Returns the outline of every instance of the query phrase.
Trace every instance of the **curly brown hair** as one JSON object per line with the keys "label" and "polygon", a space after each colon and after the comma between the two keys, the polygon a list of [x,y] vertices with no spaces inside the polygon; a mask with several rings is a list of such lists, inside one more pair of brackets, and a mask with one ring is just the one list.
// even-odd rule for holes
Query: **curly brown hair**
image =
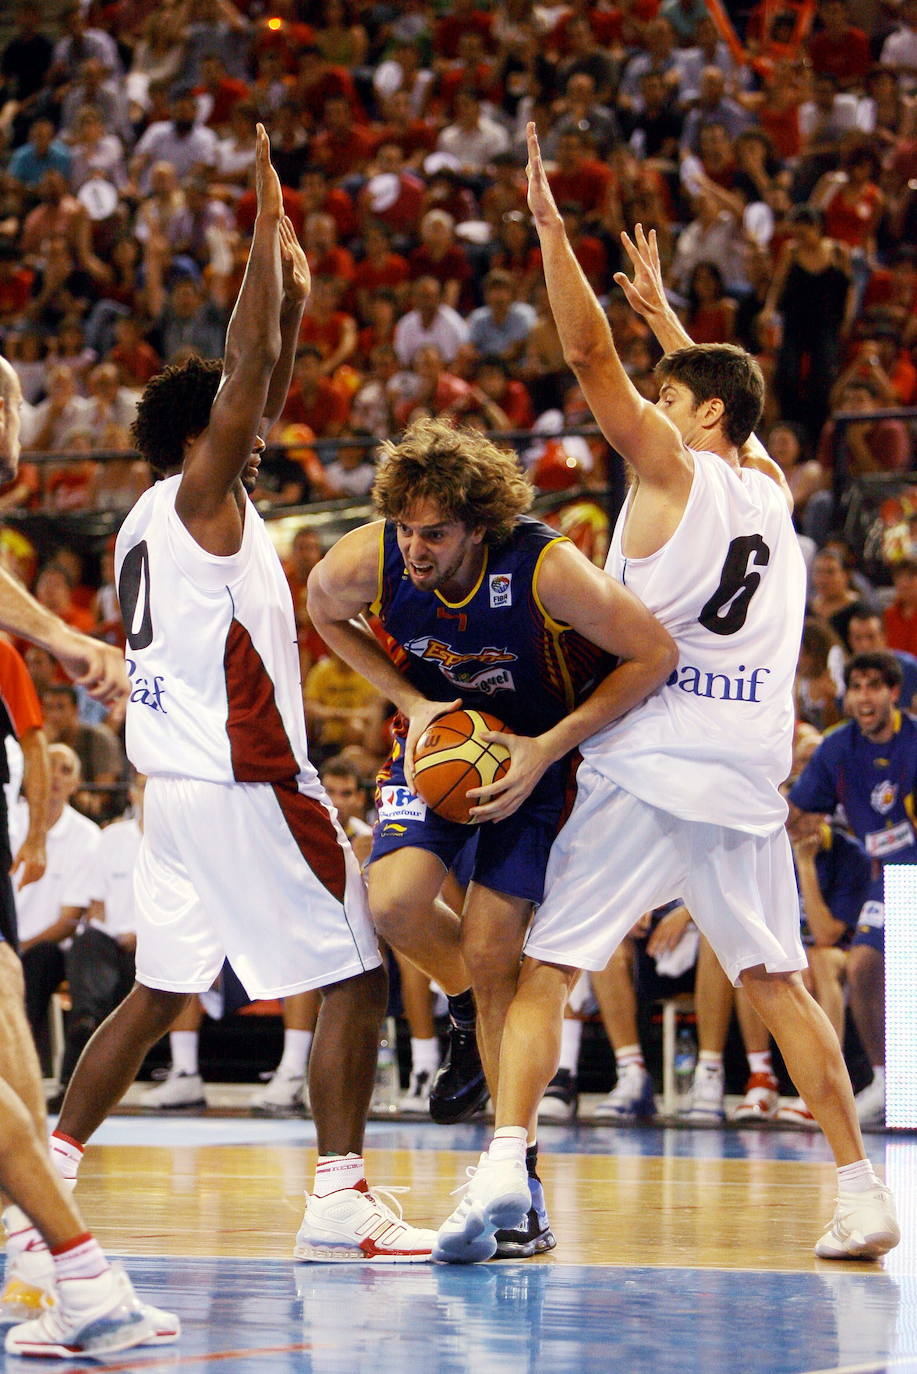
{"label": "curly brown hair", "polygon": [[530,508],[535,492],[512,451],[500,448],[476,431],[456,427],[441,419],[423,417],[412,422],[398,443],[387,441],[382,445],[379,469],[371,494],[376,512],[388,520],[398,520],[419,499],[435,500],[446,520],[460,522],[469,528],[484,527],[486,544],[495,546],[507,541],[519,517]]}
{"label": "curly brown hair", "polygon": [[146,384],[131,429],[131,437],[142,457],[159,473],[166,474],[182,465],[187,440],[200,434],[208,425],[212,405],[218,389],[223,365],[219,360],[205,360],[193,355],[183,363],[169,365]]}

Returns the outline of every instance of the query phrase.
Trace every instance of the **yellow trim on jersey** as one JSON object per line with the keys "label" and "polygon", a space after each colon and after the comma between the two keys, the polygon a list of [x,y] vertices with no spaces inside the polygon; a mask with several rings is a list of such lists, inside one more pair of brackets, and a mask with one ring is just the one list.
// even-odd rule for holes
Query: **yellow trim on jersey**
{"label": "yellow trim on jersey", "polygon": [[566,630],[572,628],[568,623],[556,621],[545,609],[538,592],[538,577],[543,559],[549,550],[559,544],[571,542],[566,536],[559,535],[546,544],[537,558],[532,578],[532,592],[534,600],[546,623],[550,624],[553,629]]}
{"label": "yellow trim on jersey", "polygon": [[386,521],[381,521],[380,526],[377,577],[377,592],[369,608],[371,614],[378,615],[381,607],[383,588],[383,581],[385,554],[385,537]]}
{"label": "yellow trim on jersey", "polygon": [[915,815],[915,804],[913,792],[909,792],[904,798],[904,804],[906,813],[911,823],[913,828],[917,829],[917,815]]}
{"label": "yellow trim on jersey", "polygon": [[547,552],[557,544],[571,542],[564,536],[559,536],[546,544],[537,558],[532,578],[532,595],[545,624],[546,628],[550,631],[554,645],[555,659],[562,677],[567,707],[572,710],[575,700],[575,693],[567,662],[560,643],[561,634],[572,628],[568,623],[555,620],[547,611],[538,593],[538,576],[542,562]]}
{"label": "yellow trim on jersey", "polygon": [[485,544],[484,553],[480,575],[467,595],[459,602],[449,602],[438,590],[433,593],[444,605],[451,609],[460,609],[468,604],[476,594],[483,582],[489,560],[489,549]]}

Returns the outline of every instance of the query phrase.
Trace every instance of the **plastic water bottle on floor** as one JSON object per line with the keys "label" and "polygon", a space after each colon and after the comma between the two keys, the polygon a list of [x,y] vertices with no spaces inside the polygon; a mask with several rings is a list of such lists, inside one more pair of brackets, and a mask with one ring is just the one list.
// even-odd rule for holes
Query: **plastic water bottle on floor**
{"label": "plastic water bottle on floor", "polygon": [[399,1110],[400,1088],[400,1080],[396,1044],[397,1027],[394,1018],[388,1016],[383,1023],[379,1044],[374,1089],[372,1098],[371,1109],[375,1114],[395,1114]]}
{"label": "plastic water bottle on floor", "polygon": [[679,1112],[690,1106],[695,1070],[697,1062],[697,1049],[694,1035],[690,1027],[684,1026],[679,1031],[676,1043],[674,1065],[675,1085]]}

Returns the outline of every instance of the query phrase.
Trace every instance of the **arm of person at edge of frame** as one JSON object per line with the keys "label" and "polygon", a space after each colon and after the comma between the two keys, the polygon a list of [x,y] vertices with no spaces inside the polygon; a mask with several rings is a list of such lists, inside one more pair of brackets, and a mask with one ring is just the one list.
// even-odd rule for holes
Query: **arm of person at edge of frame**
{"label": "arm of person at edge of frame", "polygon": [[[639,222],[635,227],[633,241],[625,231],[621,233],[621,241],[635,271],[632,281],[621,271],[614,275],[615,282],[622,288],[631,308],[649,324],[658,342],[666,353],[691,345],[693,341],[669,302],[665,292],[655,228],[646,233]],[[794,501],[783,473],[753,433],[739,449],[740,465],[761,471],[778,485],[792,514]]]}
{"label": "arm of person at edge of frame", "polygon": [[566,361],[576,375],[587,402],[605,438],[630,463],[641,483],[664,495],[667,500],[686,501],[693,477],[693,457],[672,422],[653,404],[637,391],[624,369],[613,340],[610,324],[572,251],[543,166],[534,123],[527,124],[528,154],[528,201],[539,237],[548,295]]}
{"label": "arm of person at edge of frame", "polygon": [[17,887],[17,891],[43,877],[46,867],[46,838],[48,826],[47,815],[50,784],[50,770],[47,738],[42,727],[31,726],[18,737],[24,760],[22,791],[27,803],[29,821],[27,833],[14,857],[10,872],[11,876],[21,871]]}
{"label": "arm of person at edge of frame", "polygon": [[621,661],[580,704],[547,731],[536,737],[489,732],[484,738],[506,745],[512,761],[504,777],[485,787],[471,790],[466,794],[479,802],[470,813],[474,821],[501,820],[512,814],[529,795],[548,767],[589,737],[636,706],[660,686],[677,666],[678,650],[665,628],[629,590],[599,569],[567,540],[553,545],[543,559],[538,577],[538,598],[551,619],[571,628]]}
{"label": "arm of person at edge of frame", "polygon": [[40,604],[5,570],[0,569],[0,629],[29,640],[53,655],[76,684],[85,688],[90,695],[108,705],[126,699],[130,689],[123,652],[119,649],[76,631]]}
{"label": "arm of person at edge of frame", "polygon": [[386,696],[408,721],[404,761],[406,784],[413,790],[413,753],[421,733],[439,716],[462,705],[460,697],[450,701],[431,701],[420,693],[397,668],[367,624],[364,616],[377,597],[379,573],[379,548],[384,522],[376,521],[345,534],[324,556],[310,573],[308,584],[308,613],[315,629],[327,645]]}
{"label": "arm of person at edge of frame", "polygon": [[256,219],[244,277],[227,330],[222,375],[205,430],[187,448],[175,509],[194,539],[208,552],[225,557],[238,551],[241,544],[244,505],[238,500],[237,485],[255,450],[271,381],[282,350],[280,315],[283,292],[279,225],[284,215],[280,181],[270,162],[270,146],[264,126],[258,123],[256,134]]}

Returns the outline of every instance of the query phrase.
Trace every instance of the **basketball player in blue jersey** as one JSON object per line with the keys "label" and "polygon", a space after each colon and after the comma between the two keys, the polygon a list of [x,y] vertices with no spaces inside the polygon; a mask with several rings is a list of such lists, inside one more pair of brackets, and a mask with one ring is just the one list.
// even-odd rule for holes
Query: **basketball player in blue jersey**
{"label": "basketball player in blue jersey", "polygon": [[845,666],[846,708],[852,719],[832,730],[813,755],[789,793],[791,833],[801,836],[821,825],[821,817],[842,805],[847,824],[872,858],[872,880],[862,906],[847,961],[847,984],[854,1021],[873,1069],[873,1079],[855,1098],[861,1124],[885,1124],[885,1036],[884,865],[917,863],[917,837],[914,826],[914,796],[917,785],[917,721],[898,707],[903,673],[897,658],[888,651],[854,655]]}
{"label": "basketball player in blue jersey", "polygon": [[[798,900],[779,786],[790,770],[794,718],[792,692],[804,610],[805,578],[785,483],[767,456],[746,447],[763,410],[764,382],[758,365],[743,350],[727,345],[692,345],[664,298],[654,236],[628,245],[636,271],[629,298],[643,302],[666,352],[659,365],[660,395],[655,406],[637,391],[621,363],[608,320],[575,258],[543,167],[535,125],[527,126],[529,202],[540,240],[548,292],[564,353],[605,436],[632,466],[636,477],[614,532],[606,570],[634,590],[674,634],[680,662],[662,690],[582,744],[573,808],[551,851],[544,895],[526,938],[524,960],[502,1037],[493,1141],[455,1211],[440,1228],[434,1258],[463,1263],[487,1259],[495,1252],[495,1231],[521,1217],[528,1201],[524,1160],[527,1125],[558,1064],[563,1008],[578,969],[601,970],[640,914],[680,895],[732,981],[741,986],[780,1047],[794,1083],[828,1139],[839,1173],[834,1220],[815,1246],[820,1258],[877,1258],[900,1240],[893,1201],[866,1158],[847,1070],[830,1021],[804,988]],[[502,793],[499,782],[483,790],[481,812]]]}
{"label": "basketball player in blue jersey", "polygon": [[227,333],[223,365],[192,359],[151,379],[139,403],[133,438],[163,477],[132,509],[118,534],[116,568],[133,688],[127,710],[127,752],[146,778],[143,838],[134,874],[137,985],[91,1039],[69,1084],[54,1139],[55,1156],[75,1172],[84,1144],[131,1083],[147,1052],[192,998],[210,986],[227,958],[251,998],[282,997],[319,988],[324,993],[311,1054],[310,1094],[319,1154],[314,1185],[294,1248],[296,1258],[315,1261],[391,1263],[429,1261],[432,1233],[409,1226],[366,1187],[362,1152],[387,986],[359,866],[308,756],[292,599],[277,554],[249,495],[257,479],[262,430],[279,412],[286,396],[310,276],[306,258],[283,211],[280,183],[270,161],[268,136],[260,124],[256,134],[257,216],[246,270]]}
{"label": "basketball player in blue jersey", "polygon": [[[399,443],[385,444],[372,497],[382,519],[348,533],[330,550],[309,577],[309,611],[315,627],[328,644],[382,691],[401,712],[391,758],[379,778],[375,834],[368,872],[370,907],[381,936],[453,995],[471,987],[477,1004],[479,1043],[491,1093],[495,1088],[503,1019],[515,987],[523,938],[533,905],[540,901],[545,867],[563,805],[569,753],[589,732],[626,712],[659,687],[674,663],[670,638],[632,595],[599,571],[565,538],[525,514],[534,493],[514,458],[481,435],[425,418],[411,425]],[[417,739],[435,718],[458,704],[488,710],[518,734],[498,736],[512,752],[502,796],[480,812],[472,879],[460,918],[436,900],[444,875],[469,837],[468,827],[440,818],[413,793],[412,758]],[[553,1246],[535,1170],[533,1113],[529,1153],[531,1207],[526,1222],[501,1239],[501,1254],[522,1256]],[[376,615],[396,647],[390,657],[362,620],[368,611]]]}

